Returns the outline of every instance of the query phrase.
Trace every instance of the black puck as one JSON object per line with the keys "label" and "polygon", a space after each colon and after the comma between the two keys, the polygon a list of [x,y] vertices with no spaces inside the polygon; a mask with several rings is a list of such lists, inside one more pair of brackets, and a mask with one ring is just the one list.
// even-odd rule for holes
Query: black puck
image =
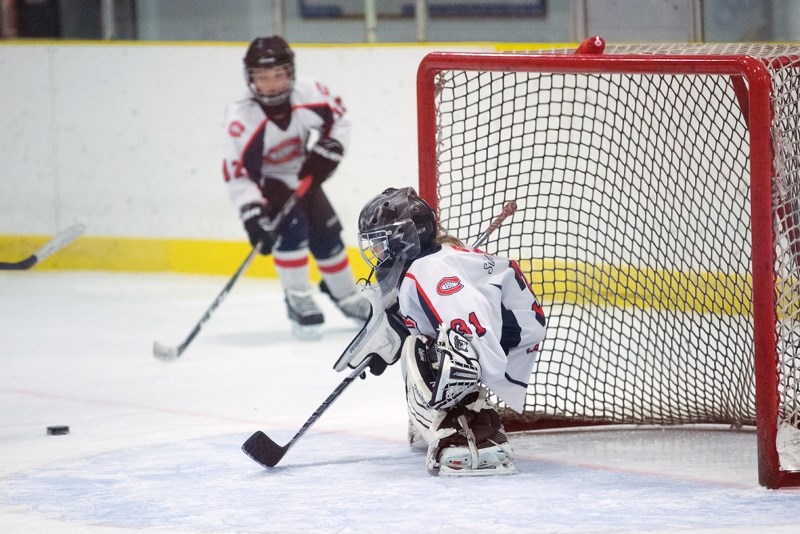
{"label": "black puck", "polygon": [[69,433],[69,426],[47,426],[47,435],[64,435]]}

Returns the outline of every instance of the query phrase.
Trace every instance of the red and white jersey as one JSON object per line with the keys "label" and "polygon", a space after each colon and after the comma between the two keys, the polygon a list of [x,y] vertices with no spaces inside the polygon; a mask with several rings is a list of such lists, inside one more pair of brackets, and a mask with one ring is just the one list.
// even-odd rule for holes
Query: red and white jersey
{"label": "red and white jersey", "polygon": [[274,178],[283,182],[293,191],[299,183],[298,173],[307,155],[309,140],[313,132],[336,139],[347,150],[350,125],[340,98],[332,94],[325,86],[312,81],[297,79],[290,97],[291,117],[287,124],[278,125],[267,117],[259,103],[251,96],[230,104],[225,111],[225,131],[223,173],[228,193],[232,202],[237,209],[252,202],[264,202],[258,185],[264,177]]}
{"label": "red and white jersey", "polygon": [[481,381],[515,411],[521,412],[524,406],[527,388],[540,344],[545,335],[545,316],[541,306],[516,262],[506,258],[490,255],[477,250],[469,250],[443,245],[440,251],[417,259],[411,265],[400,285],[398,295],[400,311],[411,334],[423,334],[435,338],[440,325],[451,328],[471,337],[471,341],[478,354],[481,370]]}

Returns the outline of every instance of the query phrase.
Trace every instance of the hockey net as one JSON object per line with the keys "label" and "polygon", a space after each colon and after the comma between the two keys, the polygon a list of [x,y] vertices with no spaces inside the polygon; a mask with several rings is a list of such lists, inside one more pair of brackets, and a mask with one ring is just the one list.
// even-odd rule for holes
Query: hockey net
{"label": "hockey net", "polygon": [[518,202],[517,214],[492,235],[484,250],[518,260],[545,307],[549,327],[531,378],[523,415],[503,410],[508,430],[563,425],[604,424],[722,424],[755,426],[758,434],[759,480],[766,487],[800,484],[800,223],[800,47],[770,45],[648,45],[605,48],[601,39],[587,40],[578,54],[566,50],[532,53],[455,54],[433,53],[424,59],[417,74],[421,195],[435,205],[445,230],[469,242],[509,199]]}

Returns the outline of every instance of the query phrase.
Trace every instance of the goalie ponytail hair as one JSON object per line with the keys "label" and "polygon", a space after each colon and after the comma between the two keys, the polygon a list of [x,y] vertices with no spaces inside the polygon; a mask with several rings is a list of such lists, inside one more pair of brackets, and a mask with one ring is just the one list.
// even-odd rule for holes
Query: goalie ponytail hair
{"label": "goalie ponytail hair", "polygon": [[434,242],[438,245],[449,245],[460,248],[466,248],[465,244],[460,240],[454,236],[444,233],[440,233],[436,238]]}

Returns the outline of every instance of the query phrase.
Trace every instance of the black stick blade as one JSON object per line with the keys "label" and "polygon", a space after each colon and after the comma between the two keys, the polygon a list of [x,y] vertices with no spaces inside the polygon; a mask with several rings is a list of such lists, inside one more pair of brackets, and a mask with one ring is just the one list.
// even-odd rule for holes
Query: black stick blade
{"label": "black stick blade", "polygon": [[27,258],[18,262],[0,262],[0,270],[26,270],[30,268],[38,262],[38,258],[34,255],[32,255]]}
{"label": "black stick blade", "polygon": [[246,440],[242,446],[242,451],[260,465],[271,468],[278,464],[288,450],[289,445],[281,446],[277,444],[263,432],[259,430]]}

